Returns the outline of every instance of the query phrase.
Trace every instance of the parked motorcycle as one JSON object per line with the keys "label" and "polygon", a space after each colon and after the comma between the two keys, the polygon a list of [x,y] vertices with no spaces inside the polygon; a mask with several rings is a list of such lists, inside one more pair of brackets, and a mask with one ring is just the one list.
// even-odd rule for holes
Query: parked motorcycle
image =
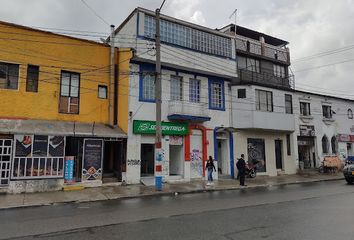
{"label": "parked motorcycle", "polygon": [[246,176],[248,176],[250,178],[255,178],[257,173],[257,163],[259,162],[255,161],[252,161],[252,163],[247,163],[246,166]]}

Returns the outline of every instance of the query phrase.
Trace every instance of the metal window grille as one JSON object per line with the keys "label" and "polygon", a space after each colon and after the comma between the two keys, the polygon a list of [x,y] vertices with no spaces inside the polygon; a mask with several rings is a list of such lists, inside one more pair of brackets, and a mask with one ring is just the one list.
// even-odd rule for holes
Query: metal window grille
{"label": "metal window grille", "polygon": [[189,98],[190,102],[200,103],[200,87],[201,83],[200,80],[196,79],[190,79],[189,86]]}
{"label": "metal window grille", "polygon": [[170,90],[171,100],[175,100],[180,101],[183,99],[183,84],[182,77],[175,76],[171,76]]}
{"label": "metal window grille", "polygon": [[154,100],[155,98],[155,79],[153,75],[149,74],[145,74],[143,78],[143,99],[148,100]]}
{"label": "metal window grille", "polygon": [[0,187],[8,185],[9,181],[11,165],[12,147],[12,140],[10,139],[0,139]]}
{"label": "metal window grille", "polygon": [[214,108],[219,108],[219,109],[224,107],[223,104],[223,93],[222,84],[220,83],[211,83],[211,107]]}

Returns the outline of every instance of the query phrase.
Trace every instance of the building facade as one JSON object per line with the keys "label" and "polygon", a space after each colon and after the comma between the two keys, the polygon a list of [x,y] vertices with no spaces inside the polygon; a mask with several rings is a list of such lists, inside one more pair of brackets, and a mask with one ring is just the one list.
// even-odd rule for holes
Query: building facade
{"label": "building facade", "polygon": [[[117,74],[113,84],[110,80],[110,45],[74,38],[4,22],[0,22],[1,35],[0,78],[0,175],[1,179],[0,186],[3,190],[11,192],[38,191],[61,189],[66,177],[71,181],[85,182],[89,184],[101,184],[105,173],[114,175],[117,179],[121,179],[121,173],[125,165],[125,153],[127,122],[128,115],[127,106],[128,95],[127,82],[124,75]],[[126,73],[129,69],[129,61],[132,52],[128,49],[115,52],[115,64],[118,71]],[[67,167],[70,171],[69,176],[64,176],[64,171]],[[110,112],[110,104],[114,112]]]}
{"label": "building facade", "polygon": [[318,168],[323,160],[325,156],[337,156],[343,161],[349,156],[353,156],[354,128],[353,111],[354,105],[354,101],[352,100],[307,92],[300,91],[296,91],[294,102],[294,106],[296,127],[295,130],[297,138],[297,144],[295,145],[296,165],[300,168]]}
{"label": "building facade", "polygon": [[[234,176],[233,136],[230,132],[231,82],[237,77],[235,53],[235,43],[230,35],[211,29],[162,15],[161,20],[161,51],[162,73],[162,129],[163,136],[162,147],[163,151],[162,170],[163,176],[166,181],[201,179],[205,177],[205,162],[209,156],[213,156],[220,173],[226,176]],[[130,90],[129,99],[129,114],[127,155],[127,183],[137,183],[154,175],[155,111],[155,89],[154,85],[155,69],[155,52],[154,48],[155,24],[155,13],[138,7],[123,23],[115,32],[119,47],[130,47],[135,49],[135,54],[131,62],[131,75],[129,81]]]}
{"label": "building facade", "polygon": [[[294,81],[293,77],[289,72],[288,67],[290,64],[290,56],[286,41],[249,29],[237,25],[236,32],[236,46],[238,70],[238,80],[232,84],[232,126],[235,130],[233,134],[235,141],[235,155],[239,156],[244,153],[247,161],[256,164],[258,173],[273,176],[280,174],[291,174],[296,172],[295,157],[293,146],[295,142],[295,125],[293,109]],[[235,25],[231,24],[219,30],[230,35],[235,35]]]}

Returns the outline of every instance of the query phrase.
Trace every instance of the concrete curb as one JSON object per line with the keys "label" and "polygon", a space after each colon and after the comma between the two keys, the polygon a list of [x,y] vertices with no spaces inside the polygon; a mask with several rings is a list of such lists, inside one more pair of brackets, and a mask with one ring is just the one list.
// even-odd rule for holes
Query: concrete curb
{"label": "concrete curb", "polygon": [[344,180],[344,177],[335,177],[337,178],[323,179],[315,179],[304,181],[295,181],[291,182],[268,184],[270,183],[264,184],[258,184],[258,185],[242,187],[238,186],[222,188],[203,188],[192,190],[176,192],[174,191],[164,192],[154,192],[150,193],[133,195],[129,196],[125,196],[110,198],[105,196],[107,199],[99,199],[71,200],[55,202],[48,203],[28,204],[16,206],[0,207],[0,211],[5,210],[21,208],[37,207],[46,206],[52,206],[68,204],[77,203],[84,203],[105,201],[110,200],[126,199],[145,198],[145,197],[162,196],[175,195],[177,192],[179,196],[180,195],[210,192],[237,190],[253,189],[260,188],[272,187],[276,186],[293,185],[306,183],[310,183],[330,181],[335,181]]}

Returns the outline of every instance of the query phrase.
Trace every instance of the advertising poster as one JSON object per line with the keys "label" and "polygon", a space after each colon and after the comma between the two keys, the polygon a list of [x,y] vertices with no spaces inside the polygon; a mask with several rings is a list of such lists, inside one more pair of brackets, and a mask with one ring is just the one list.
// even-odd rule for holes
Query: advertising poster
{"label": "advertising poster", "polygon": [[64,137],[62,136],[49,136],[49,156],[56,157],[60,157],[64,156],[64,142],[65,144]]}
{"label": "advertising poster", "polygon": [[44,135],[34,135],[33,146],[33,156],[37,156],[46,157],[48,153],[48,136]]}
{"label": "advertising poster", "polygon": [[83,181],[100,180],[102,179],[102,166],[103,144],[103,140],[97,139],[84,139],[83,161],[82,178]]}
{"label": "advertising poster", "polygon": [[15,140],[15,156],[18,157],[26,157],[31,156],[32,150],[32,142],[33,136],[31,135],[16,135],[14,136]]}
{"label": "advertising poster", "polygon": [[74,156],[69,156],[65,157],[64,174],[64,179],[65,183],[73,183],[74,181],[73,172],[74,174]]}
{"label": "advertising poster", "polygon": [[266,172],[265,150],[265,148],[264,139],[248,139],[248,162],[256,165],[257,167],[257,172]]}

